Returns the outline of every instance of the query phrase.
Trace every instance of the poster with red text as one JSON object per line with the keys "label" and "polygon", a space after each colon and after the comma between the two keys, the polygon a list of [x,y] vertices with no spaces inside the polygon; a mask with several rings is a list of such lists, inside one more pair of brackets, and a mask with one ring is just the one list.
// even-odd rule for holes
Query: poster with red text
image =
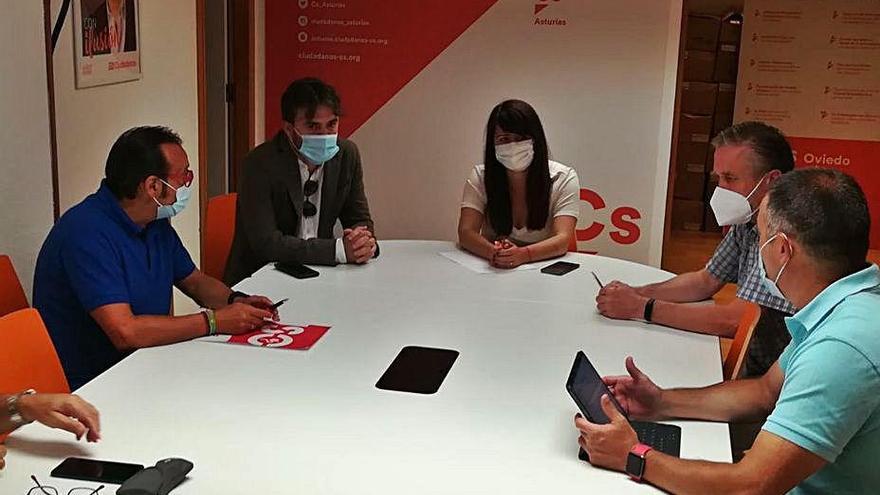
{"label": "poster with red text", "polygon": [[880,230],[876,221],[880,216],[880,56],[880,2],[872,0],[831,0],[806,2],[795,0],[747,0],[745,4],[742,45],[736,102],[735,121],[762,120],[778,127],[790,138],[797,167],[832,167],[854,176],[866,193],[874,224],[871,234],[871,247],[880,248]]}
{"label": "poster with red text", "polygon": [[280,97],[287,86],[298,77],[318,77],[335,86],[343,102],[339,136],[353,140],[360,152],[367,195],[378,238],[455,240],[464,181],[484,155],[486,125],[491,108],[507,99],[523,99],[536,109],[546,133],[552,159],[577,170],[580,182],[580,217],[577,228],[578,250],[660,264],[682,5],[681,0],[437,0],[378,2],[371,0],[265,0],[265,139],[271,139],[281,126]]}
{"label": "poster with red text", "polygon": [[76,87],[82,88],[140,79],[141,75],[138,27],[138,0],[74,0],[74,35]]}

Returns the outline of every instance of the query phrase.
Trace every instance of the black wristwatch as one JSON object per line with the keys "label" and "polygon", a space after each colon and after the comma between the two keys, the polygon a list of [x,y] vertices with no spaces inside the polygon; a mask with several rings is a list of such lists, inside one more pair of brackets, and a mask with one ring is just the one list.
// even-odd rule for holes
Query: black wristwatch
{"label": "black wristwatch", "polygon": [[233,304],[233,303],[235,299],[240,297],[245,298],[250,297],[250,295],[238,291],[235,291],[231,292],[227,300],[227,304]]}
{"label": "black wristwatch", "polygon": [[648,322],[652,322],[652,315],[655,302],[655,298],[650,298],[646,303],[644,309],[643,319]]}

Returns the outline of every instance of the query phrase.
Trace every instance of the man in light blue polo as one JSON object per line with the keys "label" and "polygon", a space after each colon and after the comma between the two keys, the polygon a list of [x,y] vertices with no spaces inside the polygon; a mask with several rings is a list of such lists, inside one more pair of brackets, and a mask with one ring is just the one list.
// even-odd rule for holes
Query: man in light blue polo
{"label": "man in light blue polo", "polygon": [[758,218],[761,274],[769,291],[792,302],[798,311],[785,321],[793,339],[779,359],[761,378],[727,382],[702,389],[661,390],[627,358],[629,376],[605,378],[619,402],[636,419],[688,418],[721,421],[766,421],[751,451],[737,464],[684,460],[666,455],[639,444],[633,429],[606,397],[602,403],[612,423],[600,426],[576,417],[581,446],[588,451],[592,464],[627,472],[672,493],[880,493],[880,281],[880,268],[866,262],[870,221],[864,193],[850,176],[830,169],[804,169],[781,176],[762,203]]}

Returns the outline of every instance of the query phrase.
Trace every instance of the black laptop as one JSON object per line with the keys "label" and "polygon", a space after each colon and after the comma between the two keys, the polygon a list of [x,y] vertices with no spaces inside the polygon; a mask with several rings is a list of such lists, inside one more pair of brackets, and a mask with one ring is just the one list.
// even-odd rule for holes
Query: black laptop
{"label": "black laptop", "polygon": [[[609,419],[601,408],[601,396],[607,394],[620,412],[627,416],[583,351],[579,351],[576,356],[568,379],[566,384],[566,388],[584,416],[590,421],[597,424],[607,424]],[[637,435],[640,442],[651,446],[657,450],[676,457],[680,457],[680,450],[681,430],[679,426],[648,422],[633,421],[627,418]],[[581,450],[580,458],[586,460],[586,454]]]}

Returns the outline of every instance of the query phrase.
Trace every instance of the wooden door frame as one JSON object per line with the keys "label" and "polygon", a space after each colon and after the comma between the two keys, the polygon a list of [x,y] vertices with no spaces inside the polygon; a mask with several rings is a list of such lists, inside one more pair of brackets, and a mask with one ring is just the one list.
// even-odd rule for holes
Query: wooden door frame
{"label": "wooden door frame", "polygon": [[231,101],[228,117],[228,143],[229,147],[228,158],[228,188],[230,192],[237,192],[239,172],[242,161],[247,154],[255,145],[255,120],[256,116],[255,97],[255,0],[227,0],[227,66],[229,87],[227,99]]}
{"label": "wooden door frame", "polygon": [[675,90],[672,137],[667,183],[666,206],[664,220],[664,231],[660,263],[661,269],[670,245],[670,238],[672,234],[672,211],[679,137],[679,120],[681,104],[681,95],[683,79],[683,66],[686,40],[688,0],[683,0],[682,5],[681,21],[680,26],[678,65]]}
{"label": "wooden door frame", "polygon": [[[237,191],[238,172],[242,160],[255,144],[255,76],[254,72],[255,24],[254,0],[227,0],[227,77],[231,85],[227,87],[227,102],[232,101],[231,110],[227,114],[228,124],[227,153],[228,193]],[[197,22],[198,135],[199,145],[200,256],[204,257],[207,243],[205,226],[208,200],[207,129],[207,120],[206,13],[206,0],[196,0]]]}
{"label": "wooden door frame", "polygon": [[43,0],[45,49],[47,80],[48,110],[50,142],[50,159],[51,175],[53,198],[53,217],[54,221],[58,220],[60,216],[60,201],[56,122],[54,80],[54,71],[52,37],[52,33],[53,27],[51,13],[51,0]]}
{"label": "wooden door frame", "polygon": [[199,209],[200,267],[205,257],[207,241],[205,228],[208,192],[207,139],[207,87],[205,18],[206,10],[205,0],[196,0],[197,65],[198,139],[198,153]]}

